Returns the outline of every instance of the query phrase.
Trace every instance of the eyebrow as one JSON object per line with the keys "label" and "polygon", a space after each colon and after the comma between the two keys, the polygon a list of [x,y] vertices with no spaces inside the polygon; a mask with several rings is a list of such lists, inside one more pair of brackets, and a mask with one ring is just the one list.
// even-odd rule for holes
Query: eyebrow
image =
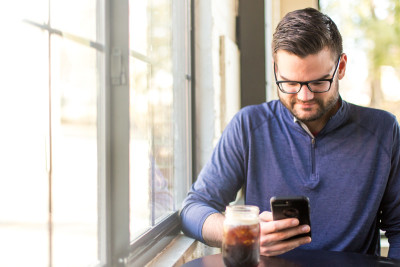
{"label": "eyebrow", "polygon": [[[331,79],[327,77],[331,76],[331,74],[327,74],[325,75],[324,75],[321,77],[317,79],[309,80],[310,81],[315,81],[325,79]],[[287,78],[283,76],[278,72],[280,77],[281,77],[282,80],[289,81],[295,81],[293,80],[287,79]]]}

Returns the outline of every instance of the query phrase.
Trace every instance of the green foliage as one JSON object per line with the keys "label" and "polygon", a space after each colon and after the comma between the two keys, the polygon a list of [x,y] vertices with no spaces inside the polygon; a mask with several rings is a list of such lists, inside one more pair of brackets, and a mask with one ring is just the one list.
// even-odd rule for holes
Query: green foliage
{"label": "green foliage", "polygon": [[[361,49],[367,49],[370,60],[372,70],[376,70],[382,65],[387,65],[396,67],[400,66],[400,0],[361,0],[343,1],[321,0],[322,12],[326,13],[332,17],[336,22],[338,21],[339,27],[344,37],[351,36],[355,45],[359,45]],[[340,17],[337,21],[334,14],[338,14]]]}
{"label": "green foliage", "polygon": [[[400,118],[400,108],[399,101],[389,99],[385,100],[381,85],[381,65],[392,66],[397,72],[400,78],[400,0],[320,0],[321,11],[331,17],[338,26],[342,34],[343,38],[344,51],[359,51],[367,55],[369,64],[368,81],[370,85],[369,95],[371,100],[369,106],[385,109],[392,112]],[[349,56],[353,60],[357,60],[357,57]]]}

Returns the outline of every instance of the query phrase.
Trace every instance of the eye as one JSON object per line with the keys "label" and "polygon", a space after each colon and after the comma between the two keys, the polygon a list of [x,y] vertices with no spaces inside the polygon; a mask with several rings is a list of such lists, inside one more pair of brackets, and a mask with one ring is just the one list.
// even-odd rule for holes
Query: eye
{"label": "eye", "polygon": [[312,82],[311,84],[317,86],[324,84],[324,81],[314,81],[316,82]]}
{"label": "eye", "polygon": [[300,84],[296,82],[286,82],[286,85],[290,86],[294,86],[292,87],[297,86]]}
{"label": "eye", "polygon": [[321,80],[322,81],[313,81],[311,84],[310,82],[310,86],[315,87],[324,87],[329,86],[330,82],[329,81],[325,81]]}

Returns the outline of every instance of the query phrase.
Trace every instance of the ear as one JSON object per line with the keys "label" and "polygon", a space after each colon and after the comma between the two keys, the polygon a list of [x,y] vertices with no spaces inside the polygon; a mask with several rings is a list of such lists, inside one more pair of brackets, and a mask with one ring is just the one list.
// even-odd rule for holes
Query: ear
{"label": "ear", "polygon": [[346,68],[347,64],[347,56],[344,52],[341,56],[341,58],[338,69],[338,76],[339,80],[343,78],[345,75]]}

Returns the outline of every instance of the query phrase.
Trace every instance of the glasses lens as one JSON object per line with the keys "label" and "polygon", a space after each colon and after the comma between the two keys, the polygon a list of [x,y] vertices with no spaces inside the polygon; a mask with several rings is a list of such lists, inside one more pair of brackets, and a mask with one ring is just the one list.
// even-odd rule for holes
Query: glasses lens
{"label": "glasses lens", "polygon": [[286,92],[287,93],[296,93],[300,88],[300,84],[296,82],[282,82],[284,83],[280,83],[279,85],[282,91]]}
{"label": "glasses lens", "polygon": [[329,90],[330,86],[330,82],[328,81],[314,81],[309,83],[309,87],[310,87],[312,91],[317,92],[324,92]]}

